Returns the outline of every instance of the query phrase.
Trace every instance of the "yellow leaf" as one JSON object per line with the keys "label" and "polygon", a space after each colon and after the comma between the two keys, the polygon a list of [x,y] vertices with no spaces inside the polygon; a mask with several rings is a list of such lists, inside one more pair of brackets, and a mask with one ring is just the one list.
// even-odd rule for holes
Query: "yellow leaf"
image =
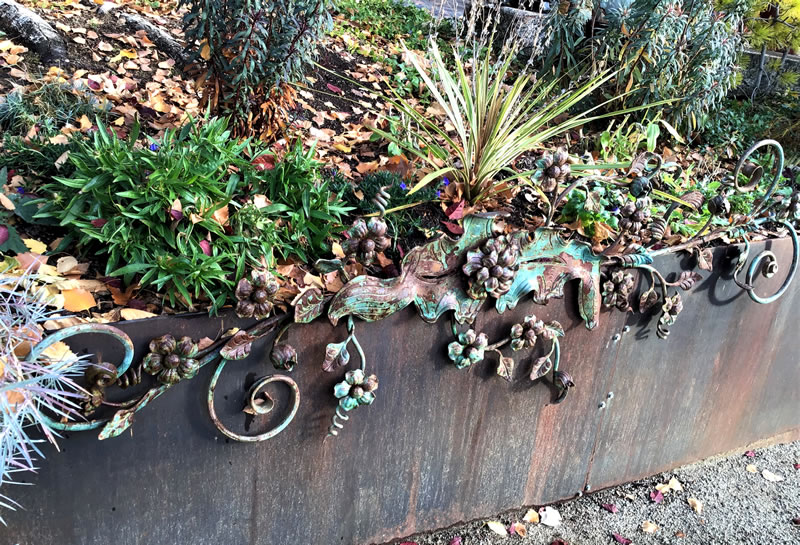
{"label": "yellow leaf", "polygon": [[506,536],[508,535],[507,531],[505,527],[501,522],[495,521],[486,521],[486,526],[495,533],[502,536]]}
{"label": "yellow leaf", "polygon": [[695,498],[692,498],[694,497],[686,499],[688,503],[697,514],[701,514],[703,509],[703,503],[699,500]]}
{"label": "yellow leaf", "polygon": [[80,126],[80,130],[84,132],[92,128],[92,123],[89,119],[87,115],[84,114],[79,120]]}
{"label": "yellow leaf", "polygon": [[42,353],[44,356],[52,362],[58,362],[74,360],[76,357],[67,344],[61,341],[57,341],[46,348]]}
{"label": "yellow leaf", "polygon": [[149,312],[131,308],[125,308],[121,310],[121,317],[126,320],[135,320],[147,318],[156,316],[156,314]]}
{"label": "yellow leaf", "polygon": [[751,473],[757,473],[758,471],[757,467],[753,464],[748,464],[746,467],[746,471],[750,472]]}
{"label": "yellow leaf", "polygon": [[538,524],[540,520],[539,515],[537,511],[533,509],[529,509],[525,514],[522,521],[532,524]]}
{"label": "yellow leaf", "polygon": [[351,151],[351,147],[341,143],[334,144],[334,148],[345,153],[350,153]]}
{"label": "yellow leaf", "polygon": [[43,243],[37,240],[33,239],[23,239],[23,243],[34,253],[42,254],[47,251],[47,246]]}
{"label": "yellow leaf", "polygon": [[14,204],[4,193],[0,193],[0,203],[5,209],[9,210],[13,210],[15,209],[15,205]]}
{"label": "yellow leaf", "polygon": [[126,58],[133,59],[138,57],[136,50],[132,49],[125,49],[120,51],[119,55]]}
{"label": "yellow leaf", "polygon": [[644,521],[642,524],[642,529],[645,533],[649,533],[651,534],[656,532],[659,528],[657,525],[650,521]]}
{"label": "yellow leaf", "polygon": [[210,47],[206,41],[202,46],[200,56],[205,60],[209,60],[210,58]]}
{"label": "yellow leaf", "polygon": [[335,257],[340,258],[340,259],[345,257],[345,256],[344,252],[340,243],[336,242],[335,241],[332,245],[332,252]]}
{"label": "yellow leaf", "polygon": [[21,59],[20,55],[14,54],[10,54],[5,57],[6,64],[10,65],[14,65],[18,63]]}
{"label": "yellow leaf", "polygon": [[92,294],[88,290],[80,289],[73,289],[71,290],[65,290],[61,293],[64,297],[64,309],[70,312],[78,312],[92,308],[97,304]]}

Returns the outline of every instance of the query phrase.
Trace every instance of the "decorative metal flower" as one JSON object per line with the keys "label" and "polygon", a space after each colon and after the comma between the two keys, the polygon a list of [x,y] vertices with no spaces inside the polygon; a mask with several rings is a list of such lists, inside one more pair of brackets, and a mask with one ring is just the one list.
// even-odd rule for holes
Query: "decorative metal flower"
{"label": "decorative metal flower", "polygon": [[509,291],[519,266],[518,259],[521,249],[505,235],[500,235],[489,239],[481,246],[467,253],[467,260],[462,269],[469,278],[469,284],[468,295],[474,299],[482,299],[488,296],[499,297]]}
{"label": "decorative metal flower", "polygon": [[664,340],[669,334],[669,326],[672,326],[676,321],[678,316],[683,309],[682,297],[678,291],[671,297],[666,297],[662,307],[662,313],[659,319],[657,330],[657,335]]}
{"label": "decorative metal flower", "polygon": [[375,392],[378,387],[378,380],[375,374],[366,376],[361,369],[356,369],[347,372],[344,381],[336,384],[334,388],[334,394],[339,400],[339,405],[343,410],[348,411],[356,408],[361,405],[370,405],[375,399]]}
{"label": "decorative metal flower", "polygon": [[274,346],[270,354],[270,359],[273,365],[277,369],[291,371],[297,363],[297,354],[295,349],[289,343],[277,343]]}
{"label": "decorative metal flower", "polygon": [[650,211],[651,202],[650,197],[638,197],[635,202],[628,202],[620,211],[622,217],[619,222],[620,227],[624,230],[632,234],[638,234],[643,228],[647,227],[651,216],[651,209]]}
{"label": "decorative metal flower", "polygon": [[190,379],[196,374],[199,368],[199,362],[193,358],[199,350],[198,345],[190,337],[185,336],[177,340],[172,336],[168,334],[151,340],[149,346],[150,352],[146,355],[142,363],[144,371],[154,376],[163,384],[169,385],[178,383],[181,379]]}
{"label": "decorative metal flower", "polygon": [[378,253],[384,251],[389,247],[391,240],[386,234],[387,230],[386,223],[381,219],[377,217],[372,217],[368,223],[361,219],[357,219],[348,231],[349,238],[342,245],[343,251],[348,256],[353,256],[366,267],[374,262]]}
{"label": "decorative metal flower", "polygon": [[565,182],[570,173],[571,169],[569,161],[569,156],[564,150],[560,149],[554,154],[545,154],[542,158],[537,161],[536,165],[543,170],[541,177],[541,190],[548,193],[555,191],[560,183]]}
{"label": "decorative metal flower", "polygon": [[653,190],[652,183],[650,179],[644,176],[639,176],[634,179],[631,183],[630,188],[630,194],[637,198],[648,196]]}
{"label": "decorative metal flower", "polygon": [[480,361],[484,358],[484,352],[488,344],[488,338],[486,334],[482,333],[477,335],[474,330],[470,329],[466,332],[458,335],[458,340],[450,343],[448,346],[448,356],[455,364],[456,368],[462,369]]}
{"label": "decorative metal flower", "polygon": [[267,270],[252,270],[250,280],[244,278],[240,279],[236,287],[235,296],[238,301],[236,308],[236,315],[242,318],[254,318],[262,319],[268,316],[274,307],[274,298],[279,289],[278,280]]}
{"label": "decorative metal flower", "polygon": [[626,311],[630,309],[629,299],[634,285],[634,278],[632,274],[625,272],[620,268],[610,269],[605,275],[606,280],[602,285],[602,302],[604,307],[609,308],[616,308],[622,311]]}
{"label": "decorative metal flower", "polygon": [[545,326],[543,321],[537,319],[535,315],[525,316],[523,324],[516,324],[512,326],[511,335],[511,346],[512,350],[517,351],[534,347],[537,341],[537,336],[543,334],[545,330]]}

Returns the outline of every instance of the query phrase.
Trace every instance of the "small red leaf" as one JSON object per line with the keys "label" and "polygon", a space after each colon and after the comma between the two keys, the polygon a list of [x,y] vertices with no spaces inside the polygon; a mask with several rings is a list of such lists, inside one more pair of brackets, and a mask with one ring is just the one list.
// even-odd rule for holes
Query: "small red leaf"
{"label": "small red leaf", "polygon": [[755,457],[755,452],[751,450],[750,450],[746,452],[745,452],[744,456],[751,458]]}
{"label": "small red leaf", "polygon": [[460,235],[464,233],[464,231],[462,227],[456,224],[451,222],[443,221],[442,224],[450,233],[456,235]]}
{"label": "small red leaf", "polygon": [[650,493],[650,497],[653,502],[658,504],[662,502],[664,497],[663,498],[663,493],[657,490]]}
{"label": "small red leaf", "polygon": [[459,201],[461,202],[453,203],[449,206],[445,212],[445,214],[449,219],[454,220],[460,220],[463,216],[464,208],[465,204],[465,200]]}
{"label": "small red leaf", "polygon": [[101,218],[97,219],[95,219],[90,222],[94,227],[98,228],[102,228],[108,221],[108,220]]}
{"label": "small red leaf", "polygon": [[462,545],[463,541],[461,536],[454,536],[450,541],[448,545]]}
{"label": "small red leaf", "polygon": [[344,91],[338,87],[330,83],[325,84],[329,90],[335,93],[340,94],[344,94]]}
{"label": "small red leaf", "polygon": [[613,504],[611,504],[605,503],[607,504],[602,504],[602,508],[603,508],[608,511],[615,514],[619,512],[619,510],[617,506]]}
{"label": "small red leaf", "polygon": [[252,160],[251,164],[252,164],[256,171],[264,171],[271,170],[275,168],[275,155],[269,155],[265,154],[259,156]]}
{"label": "small red leaf", "polygon": [[169,213],[170,213],[171,218],[177,221],[183,219],[183,215],[182,211],[174,209],[170,209]]}
{"label": "small red leaf", "polygon": [[793,467],[795,468],[793,469],[800,470],[800,463],[795,463]]}
{"label": "small red leaf", "polygon": [[613,533],[612,536],[616,542],[620,543],[624,545],[628,545],[632,543],[632,540],[631,540],[620,535],[616,533]]}
{"label": "small red leaf", "polygon": [[5,226],[0,226],[0,245],[4,244],[8,241],[9,237],[9,231],[7,227]]}
{"label": "small red leaf", "polygon": [[205,239],[204,239],[199,242],[199,245],[206,256],[211,256],[211,245],[209,241]]}
{"label": "small red leaf", "polygon": [[570,545],[566,541],[560,538],[557,538],[550,543],[550,545]]}

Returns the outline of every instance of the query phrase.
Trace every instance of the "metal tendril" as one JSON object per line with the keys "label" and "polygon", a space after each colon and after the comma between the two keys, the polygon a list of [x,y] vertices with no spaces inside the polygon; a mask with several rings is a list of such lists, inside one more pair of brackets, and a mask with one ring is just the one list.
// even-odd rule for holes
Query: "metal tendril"
{"label": "metal tendril", "polygon": [[341,420],[346,421],[350,419],[348,415],[342,412],[341,408],[337,406],[330,427],[329,426],[327,437],[334,437],[338,436],[339,432],[338,430],[344,428],[344,425],[339,421]]}
{"label": "metal tendril", "polygon": [[371,201],[379,208],[379,217],[384,217],[386,212],[386,208],[388,205],[391,197],[387,190],[388,186],[380,187],[376,195]]}

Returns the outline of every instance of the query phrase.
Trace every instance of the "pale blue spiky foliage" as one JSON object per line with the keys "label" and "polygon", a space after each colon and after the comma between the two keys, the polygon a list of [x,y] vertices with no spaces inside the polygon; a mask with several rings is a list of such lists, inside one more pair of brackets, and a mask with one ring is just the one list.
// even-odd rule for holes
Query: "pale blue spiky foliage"
{"label": "pale blue spiky foliage", "polygon": [[[43,419],[43,411],[57,417],[75,415],[82,390],[72,379],[85,371],[86,359],[72,354],[57,359],[44,355],[29,361],[16,354],[26,352],[20,347],[33,345],[42,339],[40,324],[51,317],[46,302],[46,294],[37,283],[35,275],[12,276],[0,272],[0,513],[4,507],[13,510],[19,505],[7,495],[4,485],[19,484],[15,477],[22,472],[36,471],[35,459],[44,457],[41,446],[48,442],[55,444],[57,433],[46,425]],[[6,523],[0,515],[0,522]]]}

